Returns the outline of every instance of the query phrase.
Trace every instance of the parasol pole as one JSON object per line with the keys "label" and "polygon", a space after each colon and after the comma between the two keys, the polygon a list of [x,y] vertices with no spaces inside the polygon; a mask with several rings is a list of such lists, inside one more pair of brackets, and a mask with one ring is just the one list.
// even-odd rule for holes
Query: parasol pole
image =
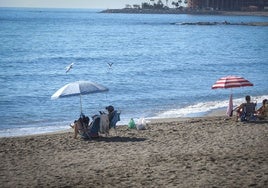
{"label": "parasol pole", "polygon": [[82,97],[80,93],[80,113],[81,111],[80,115],[82,115]]}

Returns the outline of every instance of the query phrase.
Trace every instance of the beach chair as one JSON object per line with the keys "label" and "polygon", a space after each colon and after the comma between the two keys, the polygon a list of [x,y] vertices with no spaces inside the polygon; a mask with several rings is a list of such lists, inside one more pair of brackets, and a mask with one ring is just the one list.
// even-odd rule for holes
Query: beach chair
{"label": "beach chair", "polygon": [[116,126],[116,124],[119,120],[120,122],[120,116],[121,112],[119,112],[116,110],[114,110],[111,115],[111,119],[109,125],[110,129],[113,128],[114,128],[115,132],[116,136],[117,135]]}
{"label": "beach chair", "polygon": [[90,123],[89,128],[89,137],[92,138],[97,138],[99,137],[100,125],[100,115],[95,115],[91,118],[94,120]]}
{"label": "beach chair", "polygon": [[120,115],[121,113],[116,110],[111,113],[113,113],[112,116],[110,123],[110,128],[115,128],[116,126],[116,124],[119,120],[120,122]]}
{"label": "beach chair", "polygon": [[243,112],[241,116],[241,121],[255,121],[257,118],[255,114],[256,103],[245,103],[243,108]]}

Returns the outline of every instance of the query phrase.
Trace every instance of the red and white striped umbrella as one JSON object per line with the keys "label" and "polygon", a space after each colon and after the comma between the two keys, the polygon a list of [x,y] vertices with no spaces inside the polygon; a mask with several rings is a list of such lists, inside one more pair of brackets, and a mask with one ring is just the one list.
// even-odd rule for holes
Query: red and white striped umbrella
{"label": "red and white striped umbrella", "polygon": [[[212,87],[212,89],[216,89],[221,88],[225,89],[230,88],[236,88],[240,87],[253,86],[253,84],[244,78],[243,77],[233,76],[226,76],[228,77],[223,77],[218,80]],[[232,116],[233,108],[233,104],[232,93],[230,96],[229,103],[227,109],[227,115],[231,117]]]}
{"label": "red and white striped umbrella", "polygon": [[225,89],[229,88],[233,88],[249,86],[253,86],[253,84],[244,78],[243,77],[233,76],[226,76],[228,77],[223,77],[218,80],[213,86],[212,84],[212,89],[224,88]]}

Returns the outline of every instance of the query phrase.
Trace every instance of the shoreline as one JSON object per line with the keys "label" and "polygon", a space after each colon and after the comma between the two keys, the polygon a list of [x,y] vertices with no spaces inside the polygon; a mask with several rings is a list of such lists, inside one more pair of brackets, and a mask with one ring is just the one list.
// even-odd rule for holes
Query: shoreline
{"label": "shoreline", "polygon": [[[202,118],[219,116],[223,116],[227,117],[225,111],[226,111],[225,108],[221,108],[219,109],[215,109],[206,113],[205,114],[201,116],[185,117],[178,117],[160,118],[145,118],[148,123],[167,122],[180,121],[180,122],[188,120],[194,118]],[[0,137],[0,139],[3,138],[13,138],[22,137],[37,136],[44,135],[57,134],[61,133],[72,132],[73,130],[67,125],[66,124],[66,129],[64,129],[52,131],[37,133],[30,134],[18,135],[4,136]],[[127,124],[120,124],[120,121],[118,126],[127,126]],[[137,120],[138,120],[137,118],[136,122],[137,124]]]}
{"label": "shoreline", "polygon": [[196,11],[172,9],[140,9],[128,8],[125,8],[121,9],[107,9],[100,12],[101,13],[115,13],[134,14],[180,14],[199,15],[216,15],[235,16],[263,16],[267,17],[268,15],[268,11],[218,11],[196,10]]}
{"label": "shoreline", "polygon": [[258,123],[256,122],[248,123],[236,122],[232,119],[219,116],[203,117],[189,118],[182,121],[178,120],[151,122],[146,125],[146,130],[140,130],[130,129],[126,126],[120,126],[117,130],[117,137],[112,129],[110,136],[92,140],[73,139],[73,133],[69,132],[10,138],[0,138],[1,162],[0,182],[3,187],[81,187],[87,186],[92,187],[145,187],[149,185],[149,187],[239,187],[267,187],[268,183],[268,136],[268,121]]}

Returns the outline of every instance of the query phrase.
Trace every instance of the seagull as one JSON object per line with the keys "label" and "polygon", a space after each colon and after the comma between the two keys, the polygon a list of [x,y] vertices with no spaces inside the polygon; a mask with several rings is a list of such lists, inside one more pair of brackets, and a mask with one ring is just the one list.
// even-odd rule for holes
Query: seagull
{"label": "seagull", "polygon": [[113,63],[107,63],[110,69],[112,67]]}
{"label": "seagull", "polygon": [[73,64],[75,63],[71,63],[70,65],[66,67],[66,73],[68,73],[69,72],[72,67],[73,69]]}

